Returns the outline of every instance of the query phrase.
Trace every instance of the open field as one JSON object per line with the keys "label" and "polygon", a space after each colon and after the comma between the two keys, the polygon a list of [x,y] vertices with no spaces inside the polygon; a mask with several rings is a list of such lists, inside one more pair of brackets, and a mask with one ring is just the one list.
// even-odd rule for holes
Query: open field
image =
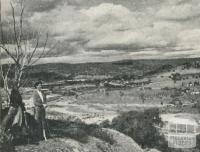
{"label": "open field", "polygon": [[[186,106],[182,107],[170,104],[172,98],[170,97],[173,92],[172,90],[157,90],[159,89],[151,90],[145,90],[144,94],[145,100],[143,101],[140,95],[144,91],[137,88],[127,89],[120,89],[122,90],[116,89],[106,90],[102,87],[100,91],[96,89],[91,90],[84,90],[77,96],[64,96],[57,94],[52,94],[47,95],[48,101],[48,106],[47,110],[49,119],[52,117],[52,112],[55,119],[55,114],[60,120],[60,114],[65,114],[69,116],[71,115],[75,116],[79,118],[88,124],[94,123],[98,124],[106,120],[112,121],[112,119],[120,114],[120,113],[135,110],[142,111],[149,108],[158,107],[162,113],[176,113],[180,112],[193,113],[195,116],[199,111],[191,105]],[[30,95],[28,95],[24,101],[29,105],[30,99],[29,101]],[[183,104],[189,102],[186,97],[183,101],[182,99]]]}

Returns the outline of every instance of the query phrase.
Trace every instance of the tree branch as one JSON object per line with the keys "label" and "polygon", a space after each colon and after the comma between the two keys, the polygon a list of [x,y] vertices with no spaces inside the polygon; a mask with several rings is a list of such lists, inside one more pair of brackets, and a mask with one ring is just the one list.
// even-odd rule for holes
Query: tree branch
{"label": "tree branch", "polygon": [[35,54],[39,44],[39,37],[37,37],[36,42],[36,44],[33,51],[32,52],[29,57],[28,60],[27,64],[29,65],[34,55]]}
{"label": "tree branch", "polygon": [[[10,3],[12,10],[13,24],[13,28],[14,36],[16,43],[17,47],[19,48],[19,44],[18,40],[17,36],[18,38],[17,34],[16,27],[15,12],[15,11],[12,3],[10,1]],[[18,53],[19,49],[16,50],[17,51],[16,54],[17,54],[17,58],[18,58],[19,52]]]}
{"label": "tree branch", "polygon": [[3,80],[4,85],[4,89],[7,95],[8,103],[10,102],[10,98],[8,84],[8,75],[10,71],[11,67],[11,66],[10,62],[8,65],[8,69],[6,73],[5,72],[5,76],[3,70],[3,65],[1,65],[1,71],[0,69],[1,73],[1,76]]}
{"label": "tree branch", "polygon": [[57,43],[44,54],[44,50],[43,49],[43,53],[34,61],[30,64],[30,66],[34,64],[39,60],[42,58],[46,57],[48,54],[50,52],[55,48],[58,43]]}
{"label": "tree branch", "polygon": [[18,65],[19,64],[15,57],[14,57],[8,49],[4,46],[0,46],[7,54],[7,55],[13,59],[16,65],[17,64]]}

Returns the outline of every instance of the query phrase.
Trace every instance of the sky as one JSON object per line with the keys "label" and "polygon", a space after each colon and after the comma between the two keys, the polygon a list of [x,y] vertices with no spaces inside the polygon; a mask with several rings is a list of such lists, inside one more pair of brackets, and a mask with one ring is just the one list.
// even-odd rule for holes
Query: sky
{"label": "sky", "polygon": [[[200,0],[24,0],[25,8],[24,18],[28,31],[37,31],[41,33],[41,35],[48,33],[49,37],[47,48],[55,46],[48,57],[40,60],[40,63],[61,62],[71,63],[94,62],[105,62],[128,59],[159,59],[182,58],[188,58],[199,57],[200,53]],[[2,0],[2,14],[5,21],[11,19],[11,12],[9,0]],[[45,39],[42,35],[40,39]]]}

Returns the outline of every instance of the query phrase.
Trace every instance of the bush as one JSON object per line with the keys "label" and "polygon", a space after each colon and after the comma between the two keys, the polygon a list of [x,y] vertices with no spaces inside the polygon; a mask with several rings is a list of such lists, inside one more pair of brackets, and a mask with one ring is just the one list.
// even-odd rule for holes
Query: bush
{"label": "bush", "polygon": [[109,120],[107,119],[105,120],[100,123],[100,127],[105,128],[109,128],[110,124],[111,125]]}
{"label": "bush", "polygon": [[3,152],[9,152],[7,151],[11,152],[14,151],[14,147],[11,143],[11,135],[4,132],[5,131],[0,130],[0,151]]}
{"label": "bush", "polygon": [[161,136],[159,132],[156,128],[155,125],[161,125],[162,127],[162,122],[160,117],[159,116],[159,109],[155,108],[150,109],[143,111],[145,112],[132,111],[124,113],[117,117],[118,118],[113,119],[112,123],[110,127],[111,127],[133,138],[136,142],[142,146],[142,148],[154,148],[158,149],[162,151],[169,151],[168,149],[166,139],[165,141],[164,136]]}
{"label": "bush", "polygon": [[93,129],[93,131],[89,134],[104,141],[107,143],[111,144],[112,146],[115,142],[115,141],[112,134],[110,134],[106,131],[105,131],[101,128],[97,128]]}

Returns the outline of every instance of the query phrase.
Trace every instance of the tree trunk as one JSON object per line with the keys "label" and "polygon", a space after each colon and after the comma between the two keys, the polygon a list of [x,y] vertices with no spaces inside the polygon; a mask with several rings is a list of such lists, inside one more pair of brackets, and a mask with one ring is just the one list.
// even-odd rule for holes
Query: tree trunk
{"label": "tree trunk", "polygon": [[[0,92],[0,126],[1,126],[2,122],[1,117],[2,119],[2,96]],[[0,128],[1,128],[1,127],[0,127]]]}
{"label": "tree trunk", "polygon": [[[1,95],[2,96],[0,91],[0,125],[1,127],[2,119],[1,121],[2,113],[2,99]],[[2,35],[2,28],[1,15],[1,0],[0,1],[0,26],[1,30],[0,28],[1,31],[0,31]],[[0,47],[0,51],[1,53],[1,49]],[[2,39],[1,40],[2,42]],[[1,63],[0,62],[0,64],[1,64]]]}

